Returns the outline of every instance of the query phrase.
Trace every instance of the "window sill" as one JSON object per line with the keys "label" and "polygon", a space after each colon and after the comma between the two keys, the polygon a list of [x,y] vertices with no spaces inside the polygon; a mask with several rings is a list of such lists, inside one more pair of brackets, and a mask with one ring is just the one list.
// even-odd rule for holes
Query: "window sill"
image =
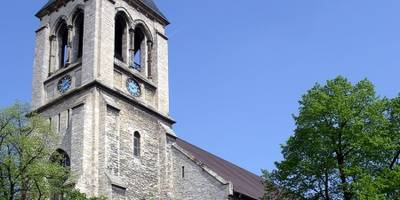
{"label": "window sill", "polygon": [[60,69],[51,74],[44,82],[44,86],[45,85],[54,80],[79,67],[82,65],[82,61],[80,60],[76,62],[69,65],[65,68]]}
{"label": "window sill", "polygon": [[115,59],[114,64],[115,67],[120,70],[129,75],[133,76],[133,77],[138,79],[142,82],[149,86],[153,89],[157,89],[157,87],[152,81],[147,78],[146,78],[141,74],[135,70],[131,69],[127,64],[122,62],[117,59]]}
{"label": "window sill", "polygon": [[142,163],[140,157],[134,156],[133,157],[133,163],[136,165],[142,165]]}
{"label": "window sill", "polygon": [[106,175],[109,180],[110,180],[111,184],[112,185],[113,185],[122,189],[126,190],[127,186],[127,185],[120,177],[113,175],[110,174],[106,172]]}

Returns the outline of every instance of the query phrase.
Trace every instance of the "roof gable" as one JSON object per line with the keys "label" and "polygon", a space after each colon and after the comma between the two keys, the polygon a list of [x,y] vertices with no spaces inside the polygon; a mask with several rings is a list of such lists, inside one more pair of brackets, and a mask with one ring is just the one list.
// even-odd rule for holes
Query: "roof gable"
{"label": "roof gable", "polygon": [[177,145],[190,154],[220,176],[233,184],[233,190],[236,192],[255,199],[261,199],[264,194],[264,187],[262,178],[242,168],[212,154],[181,139],[177,138]]}

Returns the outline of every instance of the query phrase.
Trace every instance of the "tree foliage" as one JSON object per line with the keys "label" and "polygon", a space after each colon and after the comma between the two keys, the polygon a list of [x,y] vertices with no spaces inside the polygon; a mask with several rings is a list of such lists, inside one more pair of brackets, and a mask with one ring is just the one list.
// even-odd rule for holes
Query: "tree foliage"
{"label": "tree foliage", "polygon": [[59,193],[63,193],[66,199],[87,199],[85,195],[64,184],[69,175],[69,169],[54,161],[59,156],[55,152],[59,139],[57,135],[53,132],[49,122],[38,115],[30,113],[27,105],[17,104],[0,111],[0,200],[12,200],[16,199],[27,200],[31,200],[35,199],[40,200],[48,199],[53,195]]}
{"label": "tree foliage", "polygon": [[373,84],[367,80],[362,80],[354,85],[341,76],[333,80],[327,81],[326,85],[317,84],[303,96],[300,102],[299,115],[294,117],[296,124],[295,134],[282,147],[284,160],[276,163],[277,170],[263,173],[267,184],[267,192],[276,189],[276,186],[283,188],[284,195],[292,195],[299,196],[305,199],[323,199],[328,200],[343,199],[347,200],[358,199],[400,199],[400,168],[399,164],[400,146],[400,97],[392,99],[382,98],[376,94]]}

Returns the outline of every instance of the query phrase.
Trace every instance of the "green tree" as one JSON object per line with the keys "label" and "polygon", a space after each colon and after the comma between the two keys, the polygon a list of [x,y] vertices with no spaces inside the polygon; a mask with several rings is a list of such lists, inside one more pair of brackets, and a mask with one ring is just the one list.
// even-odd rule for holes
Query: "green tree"
{"label": "green tree", "polygon": [[29,113],[29,106],[16,103],[15,105],[0,111],[0,200],[12,200],[17,199],[24,200],[28,200],[38,199],[36,200],[48,199],[53,194],[58,192],[63,193],[66,199],[87,199],[85,195],[79,192],[64,184],[69,174],[69,169],[62,166],[56,161],[61,158],[55,152],[59,139],[57,135],[52,130],[49,122],[38,115],[33,113]]}
{"label": "green tree", "polygon": [[333,80],[327,81],[326,85],[317,84],[303,96],[300,102],[299,115],[294,117],[296,124],[295,133],[282,148],[284,160],[276,163],[277,169],[271,172],[264,172],[267,192],[276,190],[276,187],[282,188],[282,194],[300,196],[305,199],[323,199],[328,200],[343,199],[347,200],[358,199],[399,199],[400,186],[399,182],[400,170],[399,162],[400,148],[400,97],[391,100],[377,96],[373,84],[367,80],[362,80],[354,85],[341,76]]}

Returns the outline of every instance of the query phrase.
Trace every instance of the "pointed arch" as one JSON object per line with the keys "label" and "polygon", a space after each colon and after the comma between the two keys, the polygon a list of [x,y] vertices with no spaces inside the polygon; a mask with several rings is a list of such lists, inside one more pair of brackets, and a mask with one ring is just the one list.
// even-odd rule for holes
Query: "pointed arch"
{"label": "pointed arch", "polygon": [[52,35],[56,35],[57,32],[59,28],[62,23],[68,24],[68,17],[64,15],[62,15],[58,17],[51,26],[50,25]]}
{"label": "pointed arch", "polygon": [[[65,183],[68,179],[71,167],[71,162],[70,157],[67,152],[62,149],[58,149],[51,155],[49,160],[53,163],[58,165],[61,166],[69,171],[67,175],[68,176],[63,177],[62,182]],[[51,200],[58,200],[63,199],[63,194],[62,192],[58,192],[52,191],[51,194]]]}
{"label": "pointed arch", "polygon": [[127,56],[128,48],[128,41],[129,19],[125,11],[118,11],[115,16],[115,24],[114,53],[114,57],[124,62],[128,60]]}
{"label": "pointed arch", "polygon": [[72,12],[71,12],[69,17],[67,18],[71,21],[68,22],[72,24],[75,19],[77,13],[82,12],[84,13],[85,9],[85,5],[83,4],[79,4],[75,6],[72,10]]}
{"label": "pointed arch", "polygon": [[68,41],[68,20],[67,16],[63,15],[60,15],[54,22],[53,24],[49,23],[50,31],[50,38],[49,36],[50,44],[49,51],[50,55],[48,71],[49,76],[59,69],[64,67],[67,62],[66,63],[68,56]]}
{"label": "pointed arch", "polygon": [[133,17],[130,14],[128,10],[124,7],[119,7],[115,8],[116,12],[115,12],[117,16],[118,12],[119,14],[123,14],[125,17],[129,26],[130,27],[134,27],[132,26],[134,19],[133,21]]}
{"label": "pointed arch", "polygon": [[69,30],[67,22],[65,19],[61,19],[56,26],[54,30],[55,30],[55,34],[54,35],[56,39],[56,41],[55,41],[57,45],[55,49],[54,50],[56,54],[55,55],[57,59],[56,61],[57,65],[57,69],[60,69],[66,67],[68,63],[68,56],[69,51],[68,48]]}
{"label": "pointed arch", "polygon": [[50,161],[54,163],[56,163],[62,166],[67,168],[71,167],[71,163],[70,158],[67,152],[61,149],[57,149],[52,155],[50,158]]}
{"label": "pointed arch", "polygon": [[81,59],[83,54],[83,47],[84,27],[84,11],[81,6],[77,6],[79,7],[76,7],[74,12],[71,18],[72,20],[73,29],[72,46],[72,58],[73,62],[75,62]]}
{"label": "pointed arch", "polygon": [[133,64],[132,66],[136,69],[145,69],[141,72],[150,79],[152,78],[152,66],[153,44],[153,38],[152,34],[150,30],[144,21],[140,20],[136,20],[134,23],[134,27],[133,32],[134,36],[132,40],[133,40],[133,46],[131,54],[132,58],[131,57]]}
{"label": "pointed arch", "polygon": [[147,39],[151,41],[155,41],[153,39],[152,32],[151,32],[149,27],[147,25],[143,20],[138,19],[133,22],[133,26],[136,30],[136,28],[141,28],[143,31]]}

